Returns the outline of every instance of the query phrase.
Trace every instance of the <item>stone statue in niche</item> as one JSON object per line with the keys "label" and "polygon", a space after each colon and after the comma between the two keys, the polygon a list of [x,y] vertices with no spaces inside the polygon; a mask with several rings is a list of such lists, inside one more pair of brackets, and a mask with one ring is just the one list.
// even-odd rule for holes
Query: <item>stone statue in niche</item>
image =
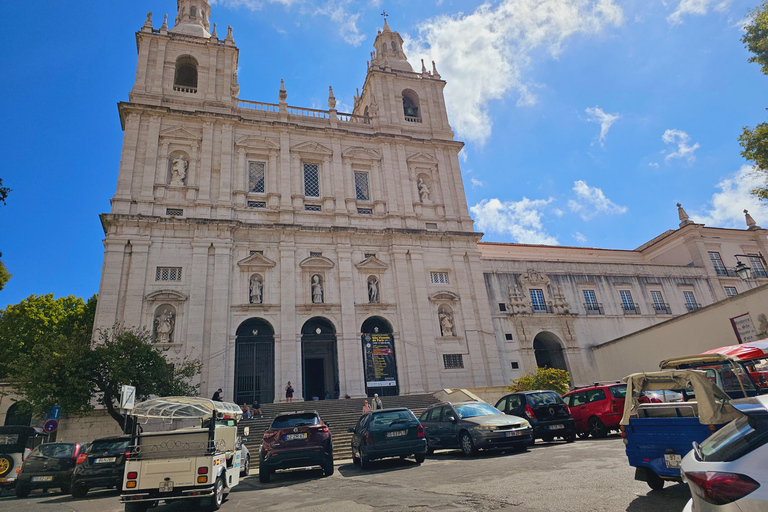
{"label": "stone statue in niche", "polygon": [[263,284],[259,276],[252,276],[249,285],[249,299],[251,304],[259,304],[263,303]]}
{"label": "stone statue in niche", "polygon": [[441,334],[443,337],[450,336],[455,336],[454,329],[453,319],[452,314],[443,308],[441,308],[438,313],[441,330]]}
{"label": "stone statue in niche", "polygon": [[370,303],[379,303],[379,283],[377,277],[371,277],[368,281],[368,295]]}
{"label": "stone statue in niche", "polygon": [[170,186],[184,186],[187,173],[188,166],[188,162],[183,158],[179,157],[172,160],[171,169],[171,179]]}
{"label": "stone statue in niche", "polygon": [[164,308],[155,319],[156,343],[172,343],[172,336],[175,325],[175,316],[173,312],[170,308]]}
{"label": "stone statue in niche", "polygon": [[311,288],[312,290],[312,302],[318,304],[323,302],[323,289],[322,285],[320,281],[320,275],[313,275],[312,278]]}
{"label": "stone statue in niche", "polygon": [[430,202],[430,191],[426,183],[422,178],[418,178],[418,190],[421,202],[426,203]]}

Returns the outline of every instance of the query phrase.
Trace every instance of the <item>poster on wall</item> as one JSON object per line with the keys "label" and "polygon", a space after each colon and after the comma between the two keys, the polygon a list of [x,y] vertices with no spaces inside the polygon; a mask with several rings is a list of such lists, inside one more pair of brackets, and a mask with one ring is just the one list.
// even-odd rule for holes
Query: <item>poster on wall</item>
{"label": "poster on wall", "polygon": [[365,367],[366,386],[369,388],[385,388],[397,386],[396,367],[393,338],[391,334],[364,334],[362,336]]}
{"label": "poster on wall", "polygon": [[730,320],[737,338],[740,344],[747,343],[758,340],[759,338],[749,313],[745,313],[736,317],[730,318]]}

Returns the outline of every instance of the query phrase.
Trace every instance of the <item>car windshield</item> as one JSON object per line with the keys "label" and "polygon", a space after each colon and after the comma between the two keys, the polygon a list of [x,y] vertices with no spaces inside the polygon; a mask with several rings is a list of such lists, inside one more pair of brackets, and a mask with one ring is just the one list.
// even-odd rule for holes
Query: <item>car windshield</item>
{"label": "car windshield", "polygon": [[88,453],[97,454],[102,454],[106,453],[113,454],[120,454],[126,451],[130,444],[130,440],[122,440],[116,441],[96,441],[88,448]]}
{"label": "car windshield", "polygon": [[557,404],[562,404],[563,402],[561,398],[557,393],[553,392],[543,392],[537,393],[529,394],[528,398],[529,398],[531,405],[535,407],[545,406]]}
{"label": "car windshield", "polygon": [[711,462],[725,462],[734,460],[756,448],[768,442],[768,421],[763,415],[761,419],[744,415],[731,422],[716,432],[699,445],[696,455],[699,460]]}
{"label": "car windshield", "polygon": [[385,430],[394,425],[399,426],[405,426],[417,422],[416,418],[410,410],[403,410],[401,411],[389,411],[381,413],[377,413],[372,415],[370,424],[368,428],[370,431]]}
{"label": "car windshield", "polygon": [[627,387],[625,383],[621,385],[613,386],[609,387],[609,390],[613,398],[617,398],[624,399],[626,398],[626,393]]}
{"label": "car windshield", "polygon": [[74,456],[76,444],[44,444],[37,447],[29,456],[32,457],[64,458],[68,458]]}
{"label": "car windshield", "polygon": [[501,415],[503,413],[497,409],[485,403],[478,403],[456,405],[455,408],[461,419],[479,416],[490,415]]}
{"label": "car windshield", "polygon": [[18,443],[19,439],[19,434],[0,434],[0,445],[13,445]]}
{"label": "car windshield", "polygon": [[285,415],[276,417],[272,424],[272,429],[279,429],[303,426],[311,426],[320,424],[320,419],[315,413],[306,413],[302,414]]}

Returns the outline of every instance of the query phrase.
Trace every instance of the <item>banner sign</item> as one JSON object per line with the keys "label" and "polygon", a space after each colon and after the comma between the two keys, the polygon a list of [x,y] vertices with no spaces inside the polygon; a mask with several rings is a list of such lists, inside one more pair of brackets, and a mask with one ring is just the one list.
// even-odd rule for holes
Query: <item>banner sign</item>
{"label": "banner sign", "polygon": [[740,344],[747,343],[758,340],[759,338],[749,313],[746,313],[730,319],[730,320],[737,338]]}
{"label": "banner sign", "polygon": [[390,387],[397,386],[396,366],[394,350],[394,342],[391,334],[363,334],[362,339],[363,343],[366,383],[367,387]]}

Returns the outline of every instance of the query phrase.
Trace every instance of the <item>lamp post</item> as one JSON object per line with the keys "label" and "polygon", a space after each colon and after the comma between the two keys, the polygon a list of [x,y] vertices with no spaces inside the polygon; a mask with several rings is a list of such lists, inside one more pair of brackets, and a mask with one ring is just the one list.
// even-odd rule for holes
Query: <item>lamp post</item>
{"label": "lamp post", "polygon": [[743,280],[748,282],[749,286],[749,280],[753,279],[753,270],[738,259],[739,257],[752,258],[759,258],[762,263],[764,269],[766,266],[766,261],[761,252],[755,255],[734,254],[737,260],[737,264],[734,269],[734,271],[739,278]]}

